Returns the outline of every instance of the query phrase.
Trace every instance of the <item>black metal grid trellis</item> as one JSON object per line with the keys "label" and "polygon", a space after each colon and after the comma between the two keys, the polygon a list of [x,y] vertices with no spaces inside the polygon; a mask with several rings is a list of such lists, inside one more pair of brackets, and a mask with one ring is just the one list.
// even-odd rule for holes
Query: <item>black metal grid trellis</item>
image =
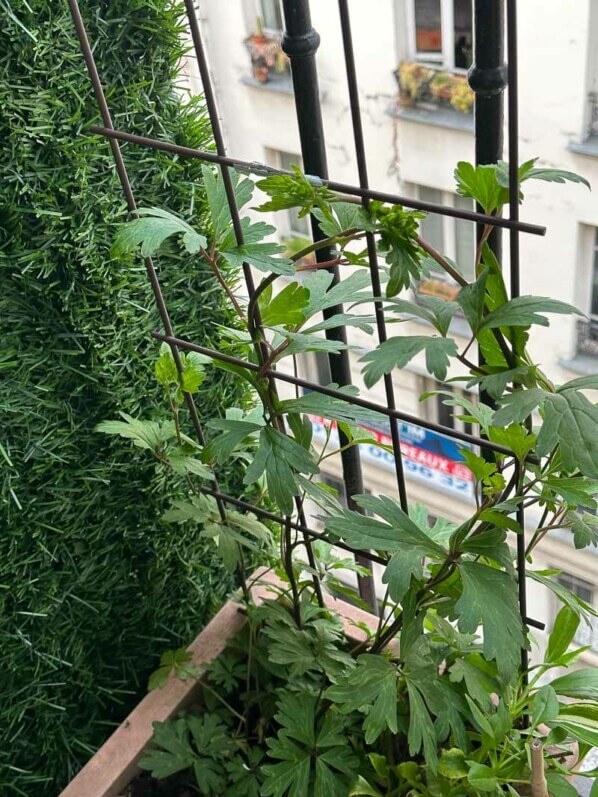
{"label": "black metal grid trellis", "polygon": [[[495,218],[485,214],[416,200],[370,188],[362,124],[348,0],[338,1],[359,186],[328,179],[318,89],[315,57],[320,38],[312,28],[308,0],[283,0],[286,29],[282,47],[290,58],[303,157],[308,175],[367,207],[371,199],[476,222],[480,231],[488,223],[495,227],[489,243],[499,253],[501,229],[509,229],[511,297],[519,296],[519,233],[545,235],[545,228],[519,220],[517,41],[517,0],[506,0],[508,67],[503,64],[505,0],[475,0],[474,28],[475,64],[470,73],[470,83],[475,92],[476,162],[494,163],[502,156],[503,92],[508,84],[509,218]],[[123,141],[219,165],[238,245],[244,241],[229,168],[260,175],[287,173],[256,162],[247,162],[227,155],[210,74],[193,0],[184,1],[217,152],[205,152],[115,129],[77,2],[68,0],[104,126],[90,128],[108,139],[130,213],[135,214],[136,206],[119,143]],[[153,337],[170,345],[177,368],[182,371],[180,350],[195,351],[267,376],[274,389],[278,380],[327,395],[387,416],[390,425],[398,493],[403,510],[408,511],[407,487],[404,475],[398,421],[405,421],[479,447],[483,452],[513,455],[512,451],[489,440],[412,416],[397,409],[391,374],[384,378],[386,405],[357,397],[265,366],[266,354],[257,346],[258,365],[176,337],[152,259],[146,258],[145,263],[164,331],[153,331]],[[280,516],[224,493],[217,486],[201,488],[215,499],[223,516],[228,504],[280,523],[301,533],[311,562],[311,539],[331,540],[325,534],[308,528],[300,501],[296,502],[297,520]],[[544,624],[527,617],[525,582],[525,539],[522,533],[517,538],[517,565],[522,622],[542,629]],[[343,473],[349,499],[362,488],[358,448],[353,447],[349,456],[343,457]],[[333,379],[343,386],[352,382],[347,353],[329,355]],[[374,297],[382,294],[374,235],[367,234],[367,249]],[[191,394],[184,395],[199,443],[203,444],[203,429]],[[385,564],[388,558],[369,552],[357,551],[335,540],[332,544],[350,551],[363,561]],[[374,307],[379,343],[388,339],[381,301],[376,301]],[[360,578],[360,593],[375,606],[373,576]],[[243,270],[249,300],[254,299],[256,290],[250,266],[245,262]],[[313,238],[323,237],[316,220],[312,217]],[[328,262],[331,254],[321,249],[317,254],[319,262]],[[523,505],[519,505],[518,521],[524,529]],[[527,651],[522,649],[522,668],[527,669]],[[330,334],[346,336],[345,329]],[[335,271],[334,281],[341,279]]]}

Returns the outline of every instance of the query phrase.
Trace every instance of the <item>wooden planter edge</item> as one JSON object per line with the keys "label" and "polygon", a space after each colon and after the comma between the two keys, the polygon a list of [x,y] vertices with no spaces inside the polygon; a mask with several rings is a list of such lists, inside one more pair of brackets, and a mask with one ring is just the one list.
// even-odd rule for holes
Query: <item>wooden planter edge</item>
{"label": "wooden planter edge", "polygon": [[[118,797],[140,770],[138,764],[153,733],[153,722],[171,719],[195,701],[201,686],[200,679],[181,680],[172,675],[164,687],[148,693],[61,793],[59,797]],[[223,652],[229,641],[246,624],[246,615],[240,611],[241,605],[234,599],[230,599],[218,612],[188,647],[192,655],[192,665],[200,667],[211,661]],[[358,625],[374,628],[379,618],[342,600],[326,596],[325,600],[329,609],[338,613],[348,637],[355,641],[364,641],[367,635]],[[251,588],[253,598],[257,605],[273,595],[271,587],[281,583],[277,577],[265,568],[260,568],[250,577],[249,582],[260,580]]]}

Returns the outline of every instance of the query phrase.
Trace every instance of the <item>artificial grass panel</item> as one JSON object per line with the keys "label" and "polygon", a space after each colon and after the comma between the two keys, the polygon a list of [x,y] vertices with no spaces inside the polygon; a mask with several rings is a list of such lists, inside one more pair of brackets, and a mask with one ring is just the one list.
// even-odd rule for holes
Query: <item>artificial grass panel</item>
{"label": "artificial grass panel", "polygon": [[[0,603],[0,794],[54,797],[144,691],[148,673],[156,666],[159,651],[190,639],[234,584],[194,528],[167,527],[158,520],[173,490],[143,454],[128,444],[93,432],[96,423],[122,410],[147,417],[167,413],[151,372],[157,345],[148,332],[159,325],[145,271],[140,261],[115,262],[108,256],[117,221],[124,220],[124,203],[107,142],[86,132],[99,119],[65,0],[31,0],[20,5],[0,0],[0,139],[3,157],[0,190]],[[199,103],[184,106],[175,86],[181,54],[181,8],[166,0],[82,0],[81,7],[117,126],[190,146],[210,148],[209,128]],[[216,286],[201,262],[172,255],[157,260],[176,332],[217,346],[219,325],[232,322]],[[139,205],[167,207],[195,219],[205,212],[197,161],[182,161],[157,152],[125,146],[125,158]],[[246,399],[226,373],[216,372],[201,389],[200,414],[208,418]]]}

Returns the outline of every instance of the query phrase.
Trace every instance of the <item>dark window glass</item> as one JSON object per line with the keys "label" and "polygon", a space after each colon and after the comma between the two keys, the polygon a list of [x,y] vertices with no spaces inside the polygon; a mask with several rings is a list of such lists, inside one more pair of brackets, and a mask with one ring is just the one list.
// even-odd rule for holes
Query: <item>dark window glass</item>
{"label": "dark window glass", "polygon": [[[425,218],[421,220],[421,233],[422,237],[436,248],[440,252],[445,251],[443,228],[443,221],[441,216],[437,214],[427,214]],[[419,198],[423,201],[439,204],[442,204],[442,192],[439,190],[420,186],[419,191]]]}
{"label": "dark window glass", "polygon": [[591,307],[590,311],[592,316],[598,316],[598,228],[597,230],[594,244],[593,263],[593,268],[591,292]]}
{"label": "dark window glass", "polygon": [[441,5],[441,0],[414,0],[416,37],[416,50],[419,52],[442,53]]}
{"label": "dark window glass", "polygon": [[454,26],[455,68],[468,69],[472,63],[473,40],[472,29],[472,0],[453,0]]}
{"label": "dark window glass", "polygon": [[[465,277],[469,280],[474,279],[475,241],[475,223],[459,219],[455,219],[455,238],[456,250],[455,254],[457,263]],[[455,194],[455,208],[462,210],[474,210],[472,199]]]}
{"label": "dark window glass", "polygon": [[260,4],[263,24],[265,28],[273,30],[282,30],[283,28],[282,16],[280,4],[280,0],[261,0]]}

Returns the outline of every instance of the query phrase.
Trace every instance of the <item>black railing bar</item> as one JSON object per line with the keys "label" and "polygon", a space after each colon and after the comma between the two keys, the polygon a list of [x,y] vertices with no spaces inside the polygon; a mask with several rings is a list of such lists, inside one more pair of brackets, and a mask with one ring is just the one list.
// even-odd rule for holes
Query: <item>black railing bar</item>
{"label": "black railing bar", "polygon": [[[399,195],[330,180],[324,180],[308,175],[308,178],[326,185],[329,189],[342,194],[399,205],[413,209],[480,223],[508,229],[515,228],[524,233],[542,236],[546,235],[546,227],[530,223],[503,218],[429,202]],[[250,162],[227,156],[174,144],[118,130],[114,130],[96,125],[91,125],[89,129],[93,133],[112,139],[116,139],[181,156],[202,160],[222,166],[228,166],[238,171],[266,175],[291,175],[291,172],[264,165],[256,161]]]}
{"label": "black railing bar", "polygon": [[[515,452],[506,447],[483,438],[474,436],[409,414],[356,396],[349,395],[341,391],[270,368],[265,370],[258,364],[249,362],[240,358],[207,348],[189,341],[179,338],[172,338],[154,329],[150,334],[157,340],[176,343],[180,348],[200,353],[213,359],[232,364],[263,375],[269,377],[341,400],[351,405],[358,406],[435,432],[443,435],[511,457],[516,456]],[[537,465],[537,459],[528,457],[526,461]]]}
{"label": "black railing bar", "polygon": [[[329,176],[328,171],[325,134],[321,107],[316,56],[321,40],[317,31],[313,28],[309,0],[282,0],[284,30],[281,47],[289,59],[294,91],[294,100],[301,153],[305,173],[318,177],[321,185]],[[342,471],[349,508],[355,511],[363,511],[354,501],[353,496],[364,493],[360,448],[349,446],[343,430],[339,429]],[[344,347],[339,351],[326,353],[332,381],[338,384],[349,385],[353,381],[348,349]],[[377,600],[374,581],[371,575],[358,576],[359,595],[368,603],[372,612],[377,613]],[[347,331],[345,326],[336,326],[325,330],[326,339],[347,344]],[[319,219],[312,212],[309,219],[314,242],[319,242],[328,237],[323,231]],[[330,263],[334,254],[332,246],[317,249],[315,253],[316,263]],[[344,312],[342,302],[323,309],[322,314],[326,320]],[[330,264],[326,270],[332,274],[332,287],[341,282],[341,270],[337,264]],[[356,554],[356,561],[371,570],[369,561]]]}
{"label": "black railing bar", "polygon": [[[364,189],[369,188],[369,182],[362,122],[359,101],[359,96],[350,17],[347,0],[339,0],[339,10],[351,113],[353,134],[360,187]],[[397,418],[389,418],[397,484],[401,506],[404,512],[408,513],[408,500],[400,441],[400,436]],[[382,297],[382,290],[375,238],[372,232],[367,232],[366,239],[372,289],[375,297]],[[388,338],[383,304],[382,300],[374,300],[374,307],[379,343],[384,343]],[[384,383],[387,405],[391,409],[396,409],[396,402],[392,374],[384,374]],[[369,199],[364,197],[362,201],[364,208],[369,209]]]}
{"label": "black railing bar", "polygon": [[[356,550],[342,541],[332,540],[325,532],[318,532],[309,528],[305,524],[292,521],[289,522],[288,519],[238,498],[233,497],[208,487],[202,486],[200,488],[202,492],[255,514],[263,518],[277,523],[289,525],[293,529],[313,538],[321,540],[332,546],[339,547],[354,555]],[[361,552],[359,554],[372,561],[385,566],[389,561],[389,557],[383,557],[368,551]]]}
{"label": "black railing bar", "polygon": [[[517,5],[516,0],[507,0],[507,43],[508,73],[508,140],[509,162],[509,202],[510,218],[515,221],[519,221],[519,209],[520,205],[519,190],[519,123],[518,100],[518,53],[517,30]],[[520,296],[520,257],[519,236],[516,228],[510,228],[510,277],[511,299]]]}
{"label": "black railing bar", "polygon": [[[506,12],[507,28],[508,96],[508,140],[509,162],[509,201],[510,217],[516,221],[519,217],[519,127],[518,104],[518,46],[517,23],[517,0],[507,0]],[[525,534],[520,534],[517,538],[517,562],[519,607],[521,616],[524,622],[527,614],[526,555]],[[520,296],[520,247],[519,232],[512,228],[509,232],[510,278],[511,299]],[[521,662],[523,677],[527,682],[527,673],[529,666],[529,656],[527,648],[523,646],[521,650]],[[525,510],[522,502],[517,509],[517,522],[525,529]],[[521,467],[517,464],[517,474]],[[529,724],[529,719],[526,715],[526,723]]]}
{"label": "black railing bar", "polygon": [[[226,147],[204,46],[195,11],[194,0],[184,0],[185,9],[194,50],[200,74],[204,98],[218,156],[222,158],[226,158]],[[232,180],[228,166],[221,162],[220,169],[237,245],[244,244],[244,235]],[[251,268],[247,262],[243,262],[242,269],[250,301],[256,292]],[[316,561],[309,539],[304,539],[305,547],[310,565],[316,571]],[[319,605],[324,605],[323,596],[318,579],[314,577],[314,586]],[[256,306],[254,317],[257,332],[262,330],[261,313]],[[255,348],[259,360],[263,364],[267,355],[259,342]],[[296,504],[301,521],[306,522],[301,504],[297,499]],[[276,384],[271,380],[271,391],[276,392]]]}
{"label": "black railing bar", "polygon": [[[77,0],[69,0],[69,6],[76,33],[86,65],[105,130],[113,130],[112,116],[106,99],[84,23]],[[174,332],[159,280],[152,258],[146,257],[144,263],[160,318],[167,335],[174,338]],[[135,214],[137,206],[118,141],[111,138],[109,142],[118,177],[123,191],[129,212]],[[184,392],[184,399],[190,414],[194,431],[200,445],[204,445],[205,440],[202,427],[193,397],[190,393]],[[170,347],[178,374],[182,375],[184,368],[177,345],[170,343]],[[225,516],[223,504],[218,503],[219,511],[223,520]]]}

